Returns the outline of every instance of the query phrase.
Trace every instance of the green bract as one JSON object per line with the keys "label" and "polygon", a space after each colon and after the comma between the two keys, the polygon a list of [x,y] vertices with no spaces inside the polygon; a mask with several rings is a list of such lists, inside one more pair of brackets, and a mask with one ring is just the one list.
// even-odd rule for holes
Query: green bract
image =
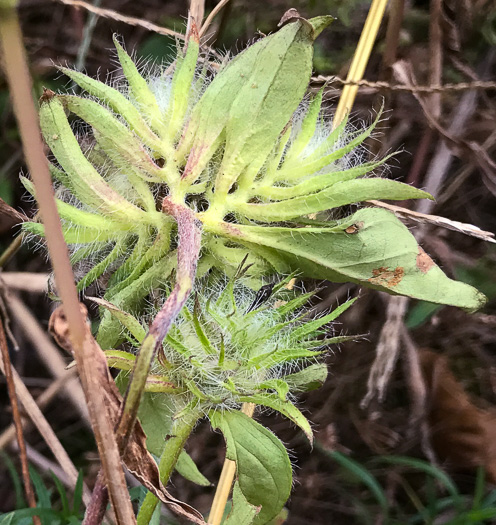
{"label": "green bract", "polygon": [[[276,272],[301,271],[305,276],[357,283],[394,293],[475,310],[483,304],[485,298],[472,287],[449,280],[418,246],[406,228],[389,212],[367,208],[339,222],[314,224],[306,216],[330,209],[370,199],[432,198],[426,193],[404,184],[383,178],[360,178],[382,165],[383,160],[358,164],[353,152],[372,132],[377,122],[364,131],[348,131],[344,121],[333,132],[320,115],[321,93],[315,96],[307,108],[299,109],[310,77],[313,39],[332,20],[330,16],[310,20],[294,19],[276,33],[260,40],[226,64],[209,84],[198,61],[198,41],[191,36],[184,51],[179,52],[174,72],[159,72],[146,80],[117,41],[117,51],[128,86],[127,93],[64,67],[62,71],[85,90],[91,98],[65,95],[46,97],[40,111],[43,134],[57,162],[51,169],[64,197],[71,194],[70,203],[58,201],[67,241],[74,246],[73,261],[99,258],[77,285],[81,291],[106,271],[111,271],[105,298],[123,310],[136,309],[150,290],[160,285],[175,268],[175,255],[170,252],[175,236],[175,221],[161,210],[161,199],[165,194],[176,204],[193,208],[204,229],[199,273],[205,274],[212,266],[231,276],[249,249],[252,278]],[[66,118],[72,112],[91,126],[94,144],[83,152]],[[102,323],[100,342],[110,348],[118,341],[118,327],[107,313]],[[41,224],[26,224],[24,229],[42,235]]]}

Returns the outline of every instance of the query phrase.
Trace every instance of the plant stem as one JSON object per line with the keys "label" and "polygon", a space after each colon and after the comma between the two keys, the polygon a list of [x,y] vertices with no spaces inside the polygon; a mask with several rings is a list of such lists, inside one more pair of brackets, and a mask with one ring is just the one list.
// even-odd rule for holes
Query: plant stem
{"label": "plant stem", "polygon": [[[178,260],[175,287],[152,323],[148,333],[143,341],[133,369],[131,377],[123,404],[122,414],[116,430],[116,437],[120,454],[123,454],[133,431],[142,394],[144,390],[151,365],[170,327],[184,305],[192,289],[194,279],[201,246],[201,230],[193,212],[187,206],[174,203],[166,198],[163,204],[164,211],[175,218],[178,225],[178,243],[177,254]],[[103,479],[99,475],[90,506],[91,516],[102,516],[107,503],[106,490],[98,481]],[[99,521],[89,521],[85,518],[85,525],[94,525]]]}
{"label": "plant stem", "polygon": [[178,226],[178,260],[175,287],[152,323],[148,333],[142,343],[130,380],[126,395],[121,419],[118,426],[117,433],[121,445],[120,449],[124,450],[133,430],[142,394],[144,390],[151,365],[171,326],[191,293],[201,246],[201,230],[192,210],[184,205],[174,203],[166,198],[163,204],[164,211],[176,219]]}
{"label": "plant stem", "polygon": [[[160,478],[163,485],[167,484],[177,462],[179,456],[183,449],[187,439],[191,433],[196,423],[203,413],[197,408],[187,411],[180,419],[174,422],[172,431],[173,435],[167,440],[165,447],[160,459],[159,468]],[[148,525],[159,501],[150,491],[146,496],[140,508],[137,518],[137,525]]]}
{"label": "plant stem", "polygon": [[[1,357],[3,364],[2,370],[6,379],[8,393],[12,409],[12,414],[15,427],[19,451],[24,488],[27,501],[30,508],[36,508],[36,501],[29,474],[28,462],[20,412],[12,370],[8,349],[6,336],[3,327],[3,323],[0,318],[0,339]],[[33,516],[33,521],[34,525],[40,525],[41,523],[39,516]]]}
{"label": "plant stem", "polygon": [[102,372],[107,373],[107,369],[95,369],[93,341],[82,315],[68,253],[55,202],[51,178],[43,147],[37,113],[32,98],[32,85],[22,40],[22,34],[16,10],[17,4],[16,0],[11,0],[0,3],[0,46],[3,53],[4,65],[15,115],[18,121],[26,161],[34,183],[41,215],[45,228],[47,244],[55,275],[58,291],[62,301],[70,339],[84,391],[90,417],[112,505],[115,512],[118,524],[132,525],[135,521],[134,513],[127,489],[118,449],[112,427],[108,417],[100,381]]}

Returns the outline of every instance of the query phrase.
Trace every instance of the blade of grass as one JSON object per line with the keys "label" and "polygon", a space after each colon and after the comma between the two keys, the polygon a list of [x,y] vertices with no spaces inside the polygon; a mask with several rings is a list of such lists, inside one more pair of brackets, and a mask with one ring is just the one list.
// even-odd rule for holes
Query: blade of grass
{"label": "blade of grass", "polygon": [[333,121],[333,128],[336,128],[351,110],[358,90],[358,85],[352,84],[362,80],[364,72],[370,56],[373,45],[377,35],[388,0],[373,0],[355,52],[346,81],[351,83],[344,86]]}
{"label": "blade of grass", "polygon": [[351,473],[365,485],[366,485],[374,496],[377,502],[380,506],[385,516],[388,516],[389,507],[386,495],[376,478],[362,465],[356,461],[336,451],[330,452],[318,444],[317,447],[327,455],[333,459],[342,467]]}

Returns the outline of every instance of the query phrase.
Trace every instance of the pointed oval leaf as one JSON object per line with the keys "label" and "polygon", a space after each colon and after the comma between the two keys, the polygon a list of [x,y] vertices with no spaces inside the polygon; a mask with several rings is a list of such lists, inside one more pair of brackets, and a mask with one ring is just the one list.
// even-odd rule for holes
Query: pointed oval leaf
{"label": "pointed oval leaf", "polygon": [[216,412],[212,411],[209,416],[213,429],[220,429],[224,436],[227,446],[226,458],[236,462],[236,483],[245,500],[254,507],[262,506],[260,512],[252,522],[259,525],[266,524],[278,514],[286,502],[290,494],[292,482],[292,471],[290,461],[285,447],[273,433],[241,412],[236,411]]}
{"label": "pointed oval leaf", "polygon": [[207,478],[200,472],[196,464],[188,453],[183,449],[180,454],[176,463],[176,469],[178,473],[186,479],[192,482],[201,486],[210,486],[211,484]]}
{"label": "pointed oval leaf", "polygon": [[313,433],[310,425],[308,421],[298,408],[288,401],[283,400],[276,394],[255,394],[250,396],[240,396],[239,401],[247,403],[256,403],[254,404],[265,406],[277,411],[289,419],[303,430],[311,445],[313,442]]}
{"label": "pointed oval leaf", "polygon": [[431,302],[456,306],[472,311],[482,308],[486,301],[485,296],[471,286],[448,278],[424,251],[418,245],[412,234],[393,214],[385,210],[374,208],[364,208],[331,228],[287,228],[222,224],[215,226],[211,224],[206,225],[209,229],[213,227],[218,233],[249,248],[272,264],[279,273],[287,273],[299,269],[305,276],[339,282],[353,282],[390,293],[407,296]]}

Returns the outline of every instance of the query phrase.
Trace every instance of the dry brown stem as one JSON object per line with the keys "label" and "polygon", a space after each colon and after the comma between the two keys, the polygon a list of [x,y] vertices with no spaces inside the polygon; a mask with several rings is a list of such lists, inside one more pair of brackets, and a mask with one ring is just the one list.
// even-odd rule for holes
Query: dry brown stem
{"label": "dry brown stem", "polygon": [[[93,370],[92,347],[85,331],[85,321],[80,312],[78,298],[67,249],[55,203],[51,179],[43,147],[37,113],[32,100],[31,82],[24,51],[21,31],[15,6],[3,8],[0,18],[0,31],[5,69],[14,110],[18,122],[27,164],[35,185],[38,202],[45,229],[48,248],[55,274],[58,291],[64,305],[72,341],[93,428],[110,494],[110,498],[119,525],[130,525],[136,521],[129,497],[119,454],[112,427],[106,412],[103,395],[100,388],[99,375]],[[33,399],[34,407],[39,410]]]}
{"label": "dry brown stem", "polygon": [[[10,294],[8,300],[8,307],[11,317],[22,330],[26,338],[30,341],[43,362],[53,375],[57,379],[67,374],[66,368],[67,362],[61,357],[60,353],[47,334],[30,311],[16,295]],[[76,377],[65,384],[64,388],[67,398],[76,409],[84,421],[88,422],[88,413],[86,405],[84,401],[84,394],[80,384]]]}
{"label": "dry brown stem", "polygon": [[[9,353],[7,341],[3,325],[3,321],[0,317],[0,337],[1,363],[1,368],[6,380],[8,393],[12,410],[13,418],[19,451],[24,488],[29,507],[36,508],[36,500],[30,479],[27,454],[18,402]],[[34,525],[41,525],[40,518],[34,515],[33,520]]]}

